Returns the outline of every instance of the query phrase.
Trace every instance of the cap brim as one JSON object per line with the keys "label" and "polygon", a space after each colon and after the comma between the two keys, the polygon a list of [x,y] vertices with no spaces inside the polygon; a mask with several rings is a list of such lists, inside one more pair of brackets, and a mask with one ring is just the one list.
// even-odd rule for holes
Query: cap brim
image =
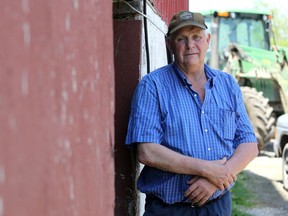
{"label": "cap brim", "polygon": [[206,25],[202,25],[198,23],[189,21],[190,22],[184,23],[183,23],[177,26],[171,30],[170,29],[169,34],[173,33],[182,28],[188,26],[196,26],[204,30],[208,29],[207,28],[207,27]]}

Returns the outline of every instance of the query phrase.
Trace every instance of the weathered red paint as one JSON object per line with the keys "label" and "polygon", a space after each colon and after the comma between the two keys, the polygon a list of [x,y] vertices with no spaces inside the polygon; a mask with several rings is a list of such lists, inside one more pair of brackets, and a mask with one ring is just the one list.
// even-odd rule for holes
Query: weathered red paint
{"label": "weathered red paint", "polygon": [[149,1],[153,2],[154,6],[155,6],[156,10],[158,10],[161,15],[162,19],[168,24],[174,13],[175,13],[181,10],[188,10],[189,6],[189,0],[149,0]]}
{"label": "weathered red paint", "polygon": [[142,22],[138,20],[114,20],[114,47],[115,69],[116,101],[115,124],[115,184],[116,190],[115,205],[115,216],[135,216],[137,211],[137,195],[135,191],[136,167],[135,168],[136,161],[130,153],[130,151],[124,146],[128,123],[128,119],[130,111],[130,104],[132,96],[140,78],[140,73],[141,43],[141,32]]}
{"label": "weathered red paint", "polygon": [[[143,20],[130,20],[136,12],[121,6],[115,2],[114,37],[115,80],[116,91],[115,134],[115,186],[116,190],[115,203],[115,216],[134,216],[138,215],[139,206],[137,198],[138,198],[139,194],[136,189],[135,183],[137,179],[138,165],[134,155],[124,146],[128,123],[128,119],[130,111],[130,105],[133,93],[138,83],[140,78],[142,62],[141,63],[142,52],[145,46],[142,33],[144,32]],[[154,4],[159,13],[155,14],[156,16],[161,15],[163,20],[168,23],[174,13],[179,10],[188,10],[188,0],[181,0],[177,1],[173,0],[165,0],[161,1],[153,0],[148,0]],[[153,40],[154,35],[149,35],[149,40]],[[137,6],[137,2],[132,2]],[[165,46],[164,40],[162,45]]]}
{"label": "weathered red paint", "polygon": [[49,0],[2,0],[0,10],[0,135],[0,216],[103,216],[114,216],[114,160],[113,156],[114,130],[114,75],[113,52],[112,1],[87,1],[73,0],[69,1]]}

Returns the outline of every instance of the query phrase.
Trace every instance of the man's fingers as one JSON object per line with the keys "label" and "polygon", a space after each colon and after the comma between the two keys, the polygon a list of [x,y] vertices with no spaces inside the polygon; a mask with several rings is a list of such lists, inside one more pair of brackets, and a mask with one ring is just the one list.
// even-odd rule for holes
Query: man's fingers
{"label": "man's fingers", "polygon": [[189,186],[187,190],[184,192],[184,196],[189,198],[190,200],[191,195],[197,188],[198,187],[192,185],[190,186]]}
{"label": "man's fingers", "polygon": [[194,191],[187,196],[188,200],[189,200],[193,203],[198,202],[201,198],[202,200],[202,197],[200,191],[194,190],[196,191]]}
{"label": "man's fingers", "polygon": [[225,185],[223,184],[219,184],[221,185],[218,185],[219,190],[221,190],[221,191],[225,189]]}
{"label": "man's fingers", "polygon": [[194,177],[190,179],[187,183],[187,184],[191,185],[197,181],[200,177],[198,176],[194,176]]}
{"label": "man's fingers", "polygon": [[202,206],[206,203],[209,198],[209,196],[203,196],[202,199],[201,198],[198,202],[198,205],[201,207]]}
{"label": "man's fingers", "polygon": [[225,164],[227,160],[225,156],[224,158],[223,158],[220,160],[216,160],[216,162],[222,164],[220,165],[224,165]]}

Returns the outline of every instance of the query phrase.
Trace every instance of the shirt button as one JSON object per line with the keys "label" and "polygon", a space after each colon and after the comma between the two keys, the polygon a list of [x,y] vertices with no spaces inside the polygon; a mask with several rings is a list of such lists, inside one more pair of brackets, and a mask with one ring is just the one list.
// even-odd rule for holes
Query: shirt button
{"label": "shirt button", "polygon": [[205,129],[205,132],[208,132],[208,129]]}
{"label": "shirt button", "polygon": [[208,152],[209,151],[212,149],[208,148]]}
{"label": "shirt button", "polygon": [[202,111],[202,114],[204,114],[204,111]]}
{"label": "shirt button", "polygon": [[194,94],[194,97],[197,97],[197,94]]}

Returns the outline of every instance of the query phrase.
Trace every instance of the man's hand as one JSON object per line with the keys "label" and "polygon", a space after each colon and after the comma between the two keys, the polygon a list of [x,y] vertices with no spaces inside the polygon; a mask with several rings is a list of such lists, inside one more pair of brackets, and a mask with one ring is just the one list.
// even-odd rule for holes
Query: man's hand
{"label": "man's hand", "polygon": [[226,162],[226,158],[221,159],[223,160],[210,161],[206,161],[206,166],[204,166],[202,175],[200,175],[206,178],[213,184],[219,188],[220,190],[224,190],[224,189],[229,187],[229,184],[230,186],[234,180],[235,182],[237,178],[235,174],[234,174],[225,166],[224,165]]}
{"label": "man's hand", "polygon": [[137,146],[137,155],[139,162],[140,162],[148,166],[156,168],[161,170],[179,174],[186,174],[196,176],[201,176],[206,178],[215,185],[221,190],[228,187],[232,182],[236,180],[236,177],[231,170],[235,170],[230,166],[226,166],[226,157],[221,160],[209,161],[191,157],[183,155],[168,148],[164,146],[158,144],[152,143],[138,143]]}
{"label": "man's hand", "polygon": [[184,195],[186,198],[187,199],[191,201],[192,205],[195,204],[196,204],[199,206],[201,206],[205,204],[209,198],[217,189],[217,187],[206,179],[205,178],[196,176],[197,177],[193,177],[189,182],[188,181],[189,187],[185,192]]}

